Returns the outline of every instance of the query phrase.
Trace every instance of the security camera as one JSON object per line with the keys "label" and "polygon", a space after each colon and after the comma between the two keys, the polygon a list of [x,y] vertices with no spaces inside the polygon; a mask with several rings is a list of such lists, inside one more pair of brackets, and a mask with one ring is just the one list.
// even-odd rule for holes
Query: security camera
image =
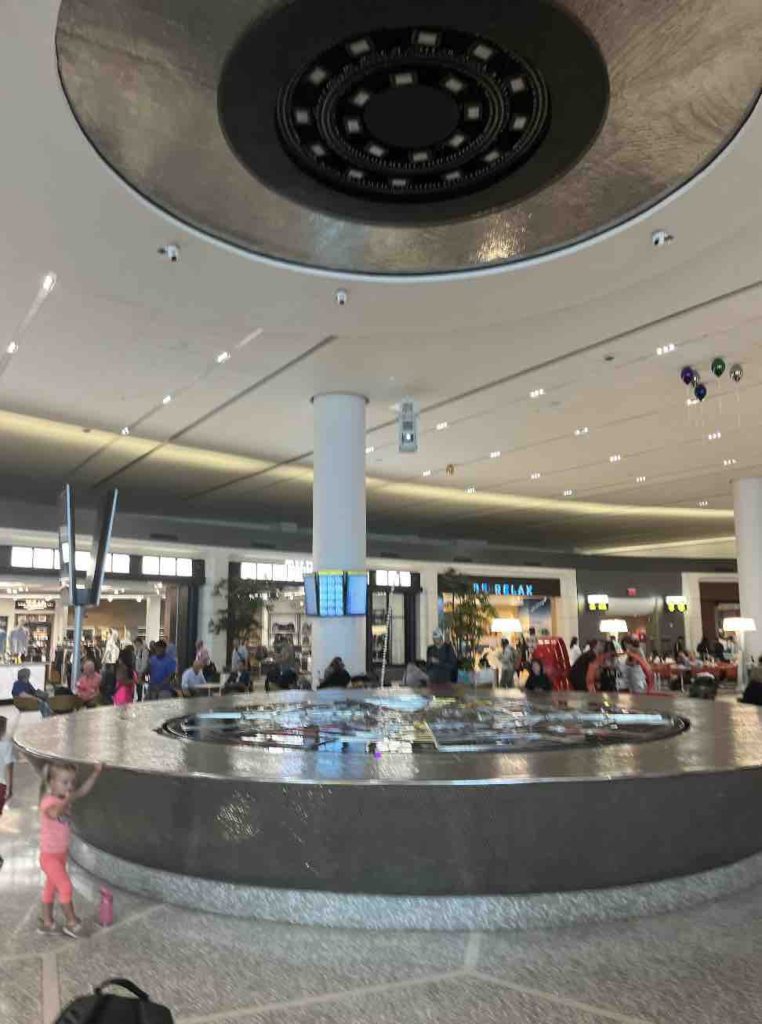
{"label": "security camera", "polygon": [[652,245],[655,247],[661,247],[669,245],[674,240],[674,236],[665,230],[658,230],[653,232],[651,239]]}
{"label": "security camera", "polygon": [[345,306],[348,301],[348,294],[345,290],[341,289],[337,291],[335,297],[337,305],[341,306]]}
{"label": "security camera", "polygon": [[173,263],[177,263],[180,258],[180,249],[178,245],[174,244],[169,244],[159,248],[158,253],[170,262]]}

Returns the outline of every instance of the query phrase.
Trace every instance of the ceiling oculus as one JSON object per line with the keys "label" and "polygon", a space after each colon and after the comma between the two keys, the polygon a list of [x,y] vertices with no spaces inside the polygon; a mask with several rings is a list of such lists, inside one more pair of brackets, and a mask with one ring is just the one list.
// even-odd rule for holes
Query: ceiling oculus
{"label": "ceiling oculus", "polygon": [[[367,220],[394,223],[414,215],[417,221],[441,221],[473,214],[530,194],[573,165],[594,139],[604,119],[608,100],[608,74],[596,44],[578,23],[551,5],[517,5],[499,12],[492,0],[473,0],[469,3],[412,4],[408,2],[354,3],[357,31],[347,36],[344,13],[334,21],[340,34],[325,48],[316,43],[325,32],[325,15],[335,6],[298,0],[245,33],[229,56],[219,84],[219,118],[229,144],[244,165],[273,188],[311,206]],[[274,68],[271,55],[288,39],[288,51]],[[423,11],[438,20],[411,21],[410,16]]]}
{"label": "ceiling oculus", "polygon": [[61,0],[55,39],[62,88],[80,127],[97,152],[128,185],[162,211],[201,232],[257,255],[287,263],[362,275],[422,275],[480,270],[564,249],[624,222],[662,200],[708,165],[736,134],[759,97],[760,0],[670,0],[291,0]]}

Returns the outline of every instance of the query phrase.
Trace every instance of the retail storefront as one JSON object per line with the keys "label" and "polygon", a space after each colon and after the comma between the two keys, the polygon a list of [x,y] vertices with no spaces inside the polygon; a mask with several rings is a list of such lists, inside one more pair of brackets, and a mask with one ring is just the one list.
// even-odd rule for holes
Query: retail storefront
{"label": "retail storefront", "polygon": [[[304,606],[304,574],[312,572],[312,562],[306,559],[286,559],[282,562],[254,561],[229,562],[228,601],[227,659],[229,663],[234,642],[245,638],[251,648],[262,645],[272,654],[277,654],[284,644],[291,643],[303,672],[311,671],[312,627]],[[380,674],[385,652],[387,668],[401,670],[407,662],[415,658],[418,639],[418,596],[420,592],[420,575],[409,570],[379,568],[368,570],[367,661],[367,671],[376,675]],[[237,595],[240,580],[251,584],[243,590],[262,601],[262,605],[244,636],[234,636],[237,614],[231,602],[240,606],[241,597]],[[247,621],[244,607],[241,623]]]}
{"label": "retail storefront", "polygon": [[[191,661],[197,633],[199,590],[205,582],[204,560],[169,555],[114,553],[107,557],[105,578],[100,606],[85,610],[83,638],[85,644],[97,648],[104,657],[110,638],[122,646],[140,636],[150,640],[161,637],[176,645],[181,666]],[[51,545],[28,546],[0,545],[0,700],[8,699],[18,665],[22,660],[33,668],[33,678],[43,683],[51,664],[60,663],[70,655],[74,642],[73,610],[65,603],[58,573],[58,549]],[[77,553],[77,571],[84,578],[89,556],[85,550]]]}
{"label": "retail storefront", "polygon": [[[538,637],[563,635],[566,624],[560,605],[562,595],[561,578],[514,575],[470,575],[446,573],[438,575],[439,625],[446,625],[452,612],[454,600],[461,588],[487,597],[494,612],[493,620],[516,620],[520,625],[520,632],[525,635],[534,627]],[[486,646],[496,647],[498,640],[496,632],[481,637],[481,643]]]}

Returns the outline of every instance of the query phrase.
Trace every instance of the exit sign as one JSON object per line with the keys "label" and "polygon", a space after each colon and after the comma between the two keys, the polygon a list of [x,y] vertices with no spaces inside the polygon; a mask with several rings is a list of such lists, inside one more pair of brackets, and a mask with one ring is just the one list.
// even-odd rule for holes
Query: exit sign
{"label": "exit sign", "polygon": [[627,596],[630,597],[636,597],[637,595],[637,588],[633,587],[628,587],[627,590]]}

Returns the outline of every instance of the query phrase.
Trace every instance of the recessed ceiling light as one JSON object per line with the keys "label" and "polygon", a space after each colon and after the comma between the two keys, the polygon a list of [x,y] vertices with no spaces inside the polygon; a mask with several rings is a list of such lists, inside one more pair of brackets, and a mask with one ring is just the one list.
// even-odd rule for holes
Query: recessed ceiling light
{"label": "recessed ceiling light", "polygon": [[622,458],[621,454],[613,454],[609,456],[609,462],[611,463],[615,463],[620,462]]}
{"label": "recessed ceiling light", "polygon": [[219,364],[222,364],[228,361],[231,357],[231,353],[228,351],[223,351],[218,354],[215,361]]}
{"label": "recessed ceiling light", "polygon": [[532,480],[537,480],[541,478],[541,473],[539,472],[533,472],[530,476],[531,481]]}
{"label": "recessed ceiling light", "polygon": [[569,497],[573,496],[574,492],[570,489],[567,489],[563,491],[563,496],[565,497]]}
{"label": "recessed ceiling light", "polygon": [[658,346],[655,353],[659,356],[669,354],[675,351],[676,347],[675,343],[671,343],[664,346]]}
{"label": "recessed ceiling light", "polygon": [[674,241],[674,236],[667,231],[662,229],[652,232],[651,239],[652,245],[657,248],[667,246]]}
{"label": "recessed ceiling light", "polygon": [[447,429],[449,425],[447,421],[442,421],[437,423],[435,428],[437,431],[441,431]]}
{"label": "recessed ceiling light", "polygon": [[545,395],[545,391],[544,388],[538,388],[530,391],[530,399],[534,399]]}
{"label": "recessed ceiling light", "polygon": [[713,441],[721,439],[722,435],[720,431],[716,431],[707,435],[707,441]]}
{"label": "recessed ceiling light", "polygon": [[497,450],[490,452],[490,456],[489,454],[490,459],[495,459],[500,458],[502,454],[500,450]]}
{"label": "recessed ceiling light", "polygon": [[367,446],[365,449],[365,455],[369,455],[375,452],[375,446],[370,445],[372,446]]}
{"label": "recessed ceiling light", "polygon": [[163,405],[168,405],[172,400],[172,394],[168,394],[163,397],[162,402]]}
{"label": "recessed ceiling light", "polygon": [[737,459],[733,458],[727,458],[723,460],[723,465],[727,467],[729,466],[736,465],[737,463]]}
{"label": "recessed ceiling light", "polygon": [[432,471],[429,469],[424,471],[423,471],[422,475],[424,478],[428,478],[432,475]]}
{"label": "recessed ceiling light", "polygon": [[646,482],[646,476],[640,476],[636,477],[636,483],[642,483]]}
{"label": "recessed ceiling light", "polygon": [[472,486],[465,489],[467,494],[472,494],[476,493],[476,488]]}
{"label": "recessed ceiling light", "polygon": [[128,436],[130,433],[130,429],[127,425],[121,429],[121,435],[124,436]]}
{"label": "recessed ceiling light", "polygon": [[41,288],[42,292],[46,295],[50,294],[56,285],[57,279],[56,273],[48,272],[44,277],[42,281]]}
{"label": "recessed ceiling light", "polygon": [[11,341],[8,345],[6,350],[9,355],[15,354],[18,350],[18,345],[15,341]]}
{"label": "recessed ceiling light", "polygon": [[698,506],[704,508],[702,507],[707,507],[709,503],[707,500],[702,500],[698,502]]}
{"label": "recessed ceiling light", "polygon": [[698,405],[699,403],[699,399],[695,398],[690,398],[686,399],[686,406],[691,406]]}
{"label": "recessed ceiling light", "polygon": [[574,433],[577,437],[586,435],[589,433],[589,429],[586,425],[585,427],[576,428]]}

